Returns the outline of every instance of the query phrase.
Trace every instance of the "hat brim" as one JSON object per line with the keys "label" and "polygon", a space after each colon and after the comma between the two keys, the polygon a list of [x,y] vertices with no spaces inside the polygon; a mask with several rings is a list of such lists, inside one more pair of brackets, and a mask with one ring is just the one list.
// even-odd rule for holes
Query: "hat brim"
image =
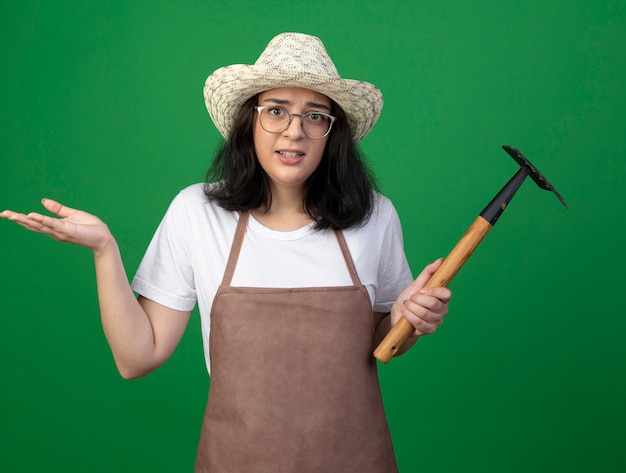
{"label": "hat brim", "polygon": [[223,137],[227,138],[239,109],[250,97],[267,90],[283,87],[298,87],[310,89],[325,95],[337,103],[346,114],[356,143],[360,142],[372,128],[380,116],[383,104],[383,95],[377,87],[369,83],[361,81],[317,75],[299,71],[279,70],[260,65],[241,65],[237,64],[220,68],[207,78],[204,88],[204,98],[207,109],[216,127]]}

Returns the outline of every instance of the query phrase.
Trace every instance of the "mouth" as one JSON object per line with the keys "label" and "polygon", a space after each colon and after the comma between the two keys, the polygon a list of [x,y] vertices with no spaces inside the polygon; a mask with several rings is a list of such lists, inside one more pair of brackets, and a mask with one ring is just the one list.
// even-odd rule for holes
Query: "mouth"
{"label": "mouth", "polygon": [[281,163],[288,165],[296,165],[302,162],[305,157],[305,153],[299,152],[300,151],[295,151],[277,150],[276,152]]}
{"label": "mouth", "polygon": [[283,157],[289,159],[296,159],[300,158],[305,155],[304,154],[304,153],[295,152],[281,151],[279,149],[278,153]]}

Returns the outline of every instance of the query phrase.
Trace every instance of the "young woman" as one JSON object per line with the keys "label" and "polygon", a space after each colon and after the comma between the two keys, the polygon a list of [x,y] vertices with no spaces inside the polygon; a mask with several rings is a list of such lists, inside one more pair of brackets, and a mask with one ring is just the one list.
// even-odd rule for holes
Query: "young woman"
{"label": "young woman", "polygon": [[451,292],[446,288],[423,288],[442,261],[430,263],[414,281],[404,255],[400,221],[390,201],[377,191],[356,146],[375,124],[382,108],[382,94],[373,84],[341,78],[318,37],[286,32],[273,38],[254,65],[235,65],[216,70],[205,82],[205,100],[209,113],[225,140],[207,175],[207,182],[186,188],[173,200],[130,286],[117,245],[107,226],[94,216],[45,198],[42,205],[59,218],[5,211],[0,215],[38,233],[93,249],[103,327],[121,375],[126,378],[142,377],[165,362],[178,344],[196,302],[199,306],[207,368],[211,377],[210,393],[202,427],[196,466],[197,472],[397,472],[397,468],[383,407],[372,349],[400,317],[405,316],[416,329],[401,351],[406,351],[420,336],[434,332],[447,313]]}

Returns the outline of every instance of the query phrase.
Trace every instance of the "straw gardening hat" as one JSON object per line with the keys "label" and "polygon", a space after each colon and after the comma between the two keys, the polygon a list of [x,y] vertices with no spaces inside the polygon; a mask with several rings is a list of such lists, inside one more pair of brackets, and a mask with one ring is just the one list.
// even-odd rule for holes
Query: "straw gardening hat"
{"label": "straw gardening hat", "polygon": [[325,95],[337,103],[346,113],[356,143],[360,142],[372,128],[379,117],[383,104],[383,98],[380,90],[370,83],[341,78],[338,73],[321,40],[317,37],[298,33],[282,33],[272,39],[254,65],[246,65],[238,64],[220,68],[211,74],[205,82],[204,93],[206,107],[215,125],[223,137],[227,138],[239,109],[248,98],[267,90],[283,87],[298,87],[310,89]]}

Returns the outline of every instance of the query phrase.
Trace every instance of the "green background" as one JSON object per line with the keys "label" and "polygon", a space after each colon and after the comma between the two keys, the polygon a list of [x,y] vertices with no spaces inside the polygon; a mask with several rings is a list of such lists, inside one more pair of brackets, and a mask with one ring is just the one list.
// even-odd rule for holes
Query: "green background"
{"label": "green background", "polygon": [[[403,220],[407,253],[414,272],[449,251],[485,205],[518,168],[500,148],[504,143],[519,148],[566,198],[570,211],[528,179],[494,228],[451,285],[455,295],[445,324],[408,354],[379,369],[401,472],[626,472],[626,397],[624,284],[626,81],[626,2],[622,1],[318,1],[58,1],[6,0],[0,6],[1,67],[0,96],[0,207],[23,211],[40,210],[39,199],[46,196],[99,215],[117,236],[130,278],[170,200],[183,186],[200,181],[220,139],[203,106],[202,85],[207,75],[223,65],[254,62],[272,36],[286,30],[320,35],[343,77],[367,80],[382,88],[386,100],[381,120],[361,145]],[[204,367],[197,314],[170,362],[147,378],[129,382],[119,378],[100,328],[92,260],[88,250],[61,244],[0,221],[0,471],[191,472],[209,383]]]}

